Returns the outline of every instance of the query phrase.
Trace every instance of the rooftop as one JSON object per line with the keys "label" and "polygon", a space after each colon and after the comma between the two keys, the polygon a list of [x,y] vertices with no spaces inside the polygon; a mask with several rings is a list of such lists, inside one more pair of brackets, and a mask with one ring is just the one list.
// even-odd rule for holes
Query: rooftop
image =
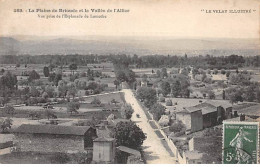
{"label": "rooftop", "polygon": [[141,156],[140,152],[134,149],[123,146],[116,147],[119,149],[119,150],[125,152],[136,156],[141,157]]}
{"label": "rooftop", "polygon": [[184,113],[188,113],[186,114],[201,110],[203,115],[213,112],[217,111],[217,107],[222,106],[224,108],[228,108],[233,106],[229,103],[231,102],[220,100],[210,100],[206,101],[202,103],[198,104],[194,106],[188,107],[181,111],[178,112]]}
{"label": "rooftop", "polygon": [[99,137],[95,139],[94,142],[108,141],[108,142],[116,140],[113,138],[103,137]]}
{"label": "rooftop", "polygon": [[36,125],[28,124],[24,124],[22,125],[13,131],[15,133],[21,133],[38,134],[51,134],[68,135],[73,135],[82,136],[92,127],[88,126],[69,126],[51,125]]}
{"label": "rooftop", "polygon": [[206,103],[210,104],[216,107],[222,106],[224,108],[228,108],[232,107],[232,104],[227,100],[209,100],[204,103]]}
{"label": "rooftop", "polygon": [[237,113],[242,113],[246,115],[253,116],[259,116],[260,118],[260,104],[255,105],[251,106],[241,109],[236,110],[239,112]]}

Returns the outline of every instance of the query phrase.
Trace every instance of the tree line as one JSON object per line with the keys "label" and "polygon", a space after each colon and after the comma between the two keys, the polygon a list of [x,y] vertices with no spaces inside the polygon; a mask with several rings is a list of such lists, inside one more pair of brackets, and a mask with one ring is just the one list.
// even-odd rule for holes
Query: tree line
{"label": "tree line", "polygon": [[73,55],[41,55],[37,56],[27,55],[18,55],[20,56],[12,55],[4,55],[0,57],[0,61],[3,64],[17,64],[18,67],[21,64],[49,64],[61,66],[70,65],[68,64],[74,63],[78,65],[83,65],[104,62],[111,61],[115,62],[116,61],[128,66],[129,65],[134,65],[138,68],[146,68],[151,67],[155,68],[168,67],[180,67],[190,65],[200,68],[219,69],[219,70],[223,68],[228,69],[236,69],[242,67],[260,67],[260,55],[252,56],[247,56],[249,57],[239,55],[221,56],[215,56],[209,55],[201,56],[203,55],[193,56],[189,56],[185,54],[184,56],[168,55],[151,55],[143,56],[133,55],[133,56],[121,54],[122,55],[96,55],[92,54],[88,55],[83,55],[75,54]]}

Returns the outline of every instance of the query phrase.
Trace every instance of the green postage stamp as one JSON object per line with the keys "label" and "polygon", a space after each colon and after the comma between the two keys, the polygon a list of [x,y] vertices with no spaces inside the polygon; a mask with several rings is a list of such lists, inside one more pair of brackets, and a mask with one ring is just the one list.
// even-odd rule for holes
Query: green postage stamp
{"label": "green postage stamp", "polygon": [[259,135],[259,123],[257,122],[224,122],[223,125],[223,160],[222,160],[224,164],[254,164],[258,163],[258,155],[259,143],[258,139]]}

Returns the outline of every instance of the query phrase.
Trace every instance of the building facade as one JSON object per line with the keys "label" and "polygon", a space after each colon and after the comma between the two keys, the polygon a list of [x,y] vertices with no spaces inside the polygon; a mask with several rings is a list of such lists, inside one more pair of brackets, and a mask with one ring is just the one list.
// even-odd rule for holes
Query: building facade
{"label": "building facade", "polygon": [[28,125],[24,124],[19,127],[14,131],[15,137],[15,141],[17,145],[22,151],[45,152],[83,152],[88,150],[92,150],[93,146],[93,141],[96,137],[96,129],[86,126],[70,126],[48,125]]}

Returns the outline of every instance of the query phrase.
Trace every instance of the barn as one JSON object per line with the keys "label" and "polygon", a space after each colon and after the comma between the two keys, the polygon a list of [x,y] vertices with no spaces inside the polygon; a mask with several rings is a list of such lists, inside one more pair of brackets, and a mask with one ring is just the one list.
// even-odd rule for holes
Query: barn
{"label": "barn", "polygon": [[77,152],[82,152],[93,149],[93,140],[97,137],[96,133],[96,129],[88,126],[70,126],[48,125],[38,125],[24,124],[19,127],[13,131],[15,135],[15,140],[19,148],[23,151],[47,152],[70,152],[68,151]]}

